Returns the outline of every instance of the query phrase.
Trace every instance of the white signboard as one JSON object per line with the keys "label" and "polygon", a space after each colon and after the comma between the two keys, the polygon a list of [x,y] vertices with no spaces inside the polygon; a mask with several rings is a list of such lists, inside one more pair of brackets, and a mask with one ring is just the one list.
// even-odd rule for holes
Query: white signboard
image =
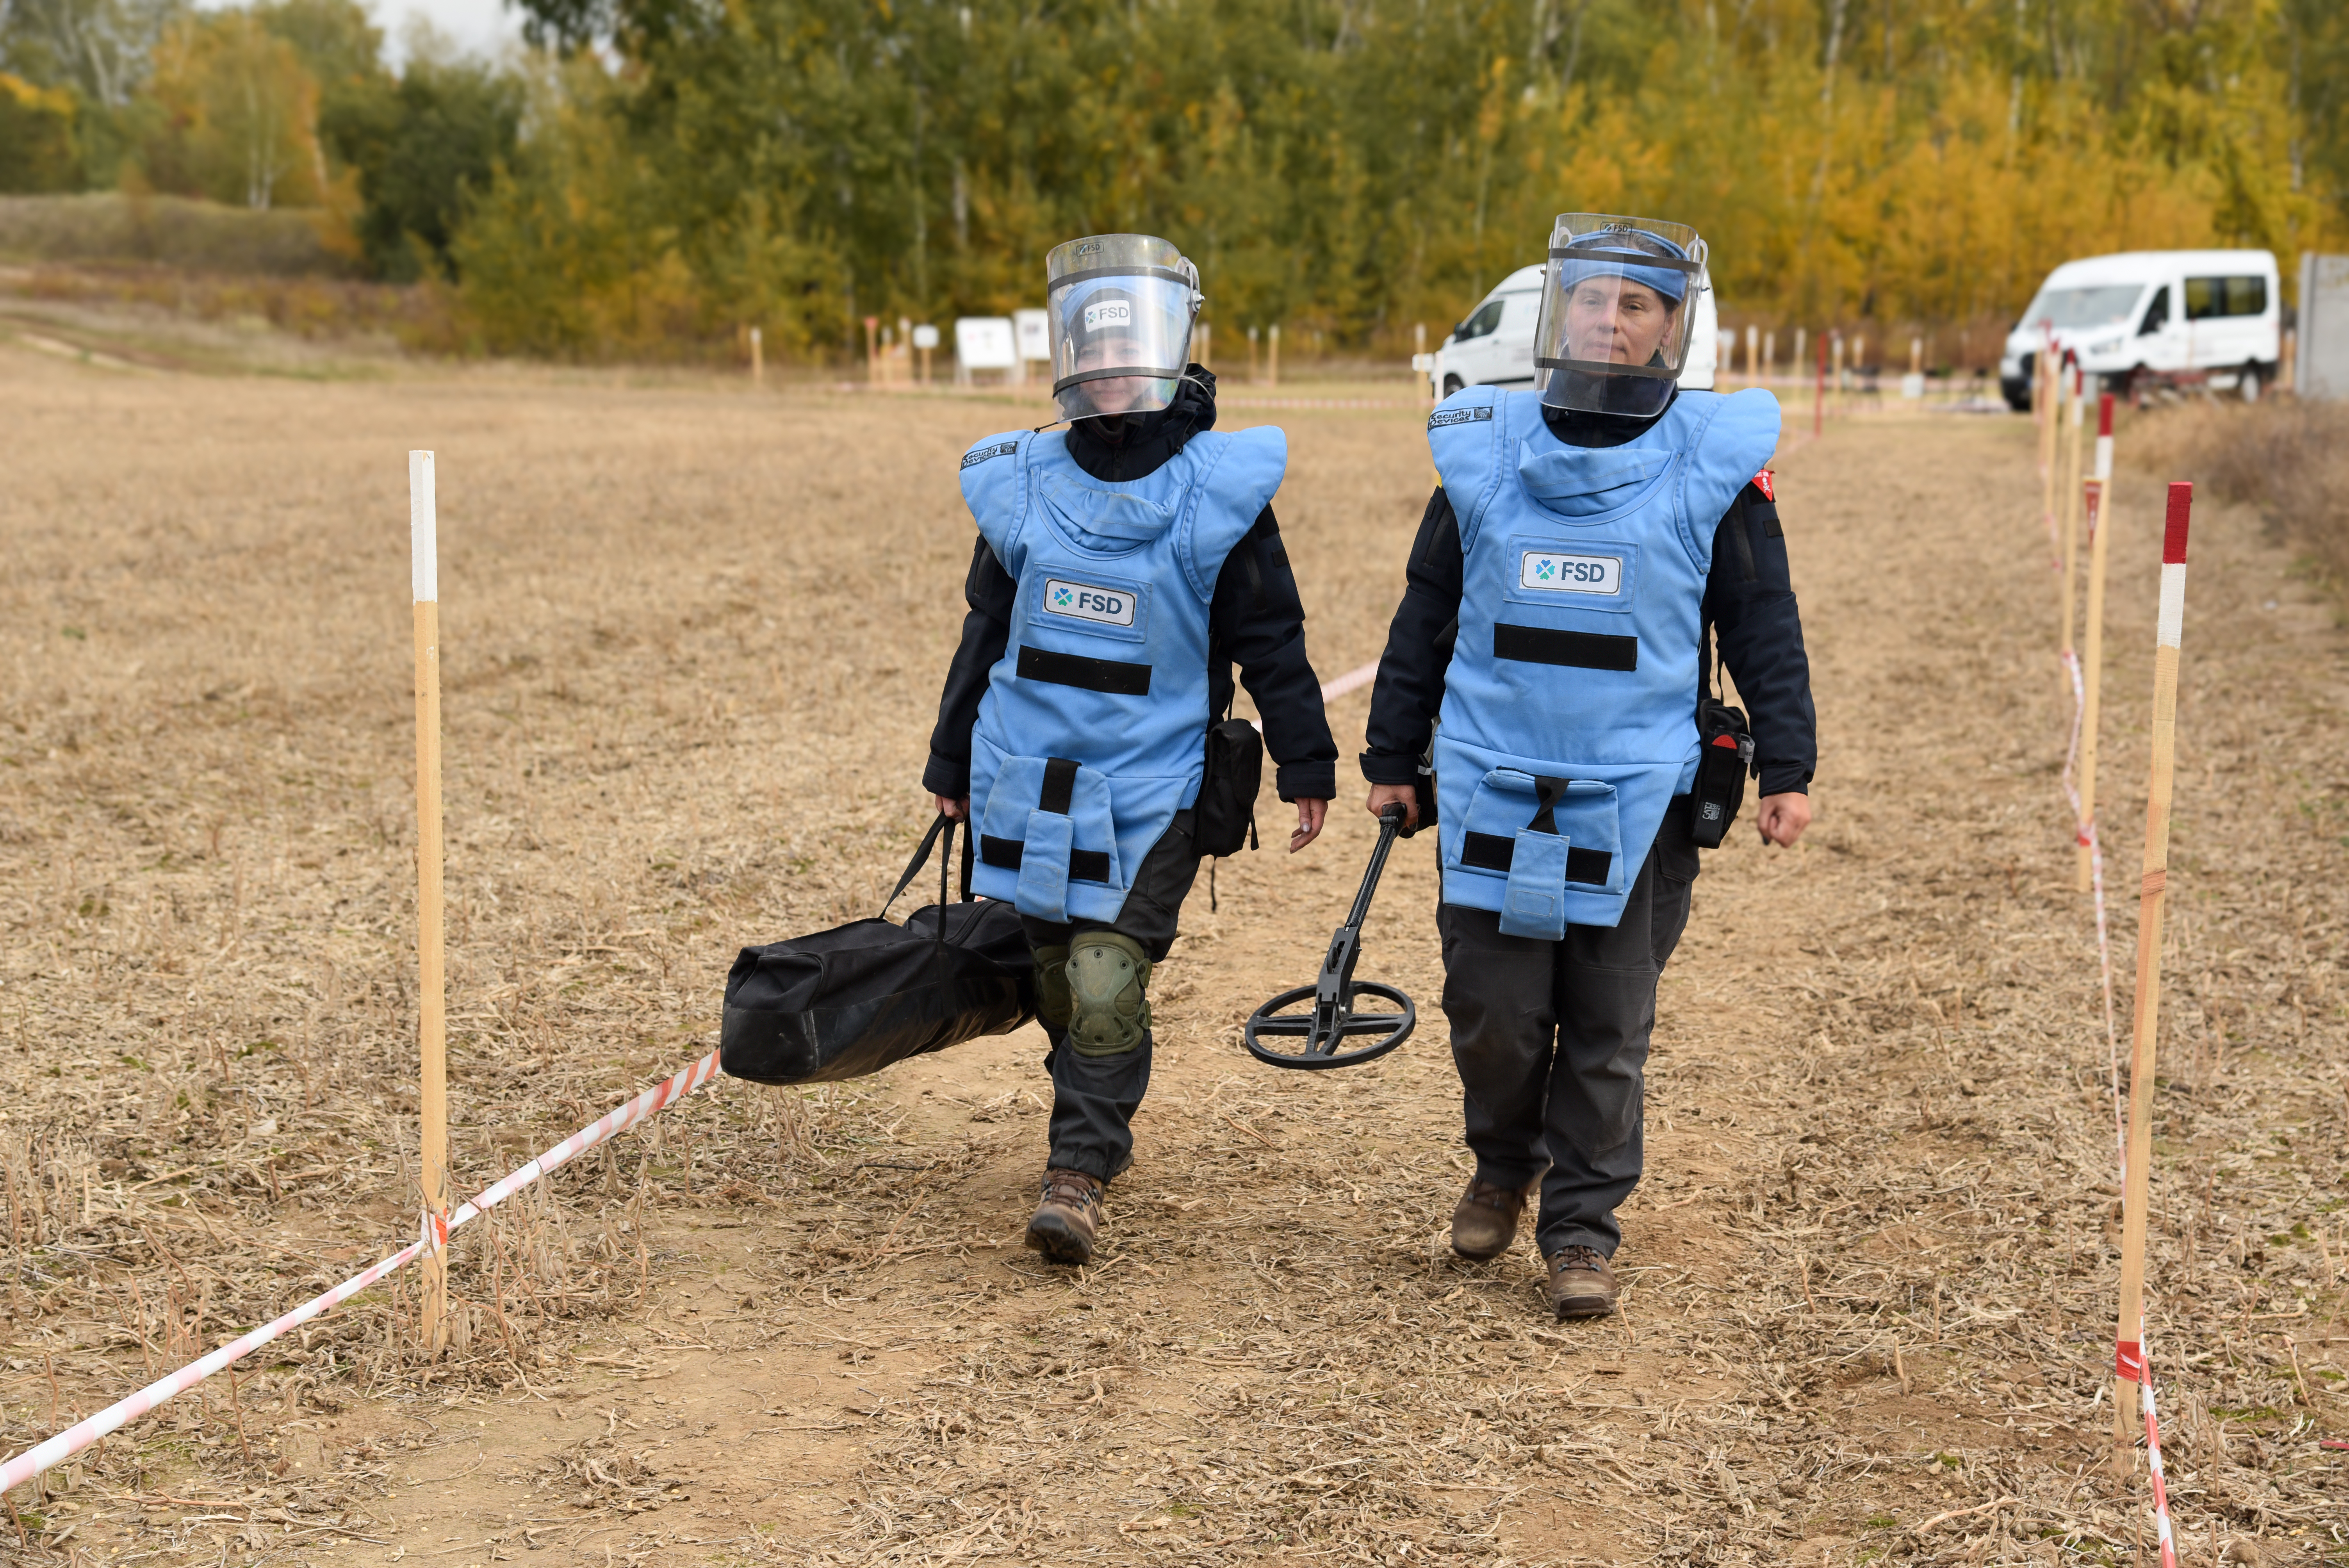
{"label": "white signboard", "polygon": [[2349,255],[2302,253],[2294,389],[2301,397],[2314,398],[2349,398]]}
{"label": "white signboard", "polygon": [[918,350],[935,350],[941,341],[938,330],[934,325],[924,324],[916,325],[912,332],[912,346]]}
{"label": "white signboard", "polygon": [[1025,361],[1046,361],[1050,358],[1047,312],[1040,309],[1021,309],[1014,312],[1012,319],[1016,329],[1019,356]]}
{"label": "white signboard", "polygon": [[955,323],[956,350],[960,366],[966,370],[1008,371],[1017,368],[1013,323],[1009,317],[964,317]]}

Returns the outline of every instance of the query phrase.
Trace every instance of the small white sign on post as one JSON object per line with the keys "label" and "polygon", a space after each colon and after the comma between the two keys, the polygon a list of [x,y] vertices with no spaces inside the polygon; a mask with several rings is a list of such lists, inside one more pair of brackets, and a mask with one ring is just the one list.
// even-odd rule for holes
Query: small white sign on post
{"label": "small white sign on post", "polygon": [[1033,308],[1016,310],[1012,315],[1019,358],[1024,361],[1044,362],[1050,359],[1047,311]]}
{"label": "small white sign on post", "polygon": [[940,334],[934,325],[923,324],[913,326],[911,336],[912,346],[918,350],[935,350],[940,344]]}
{"label": "small white sign on post", "polygon": [[955,322],[957,383],[967,384],[976,371],[1000,372],[1009,381],[1019,368],[1014,321],[1008,317],[963,317]]}

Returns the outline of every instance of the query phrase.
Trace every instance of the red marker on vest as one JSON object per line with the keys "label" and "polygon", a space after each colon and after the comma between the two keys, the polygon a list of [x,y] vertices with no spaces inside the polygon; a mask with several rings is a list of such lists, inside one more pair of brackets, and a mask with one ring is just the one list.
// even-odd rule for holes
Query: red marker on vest
{"label": "red marker on vest", "polygon": [[1775,503],[1775,495],[1772,470],[1765,469],[1756,474],[1752,482],[1757,488],[1766,500]]}

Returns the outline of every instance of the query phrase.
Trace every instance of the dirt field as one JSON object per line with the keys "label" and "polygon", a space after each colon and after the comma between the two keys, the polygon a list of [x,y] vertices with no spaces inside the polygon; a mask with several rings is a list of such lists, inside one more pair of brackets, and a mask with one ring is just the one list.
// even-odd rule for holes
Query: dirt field
{"label": "dirt field", "polygon": [[[2118,1204],[2091,910],[2070,888],[2053,604],[2027,422],[1947,416],[1854,419],[1782,455],[1780,492],[1807,620],[1825,740],[1815,829],[1795,853],[1736,841],[1708,858],[1690,934],[1665,981],[1649,1105],[1650,1178],[1625,1213],[1626,1311],[1594,1326],[1548,1322],[1531,1251],[1479,1267],[1449,1257],[1444,1226],[1464,1174],[1433,933],[1433,845],[1398,850],[1361,970],[1413,992],[1423,1024],[1402,1052],[1350,1074],[1275,1075],[1244,1057],[1237,1025],[1266,994],[1308,981],[1373,835],[1352,784],[1323,844],[1226,861],[1161,975],[1158,1073],[1097,1267],[1055,1272],[1017,1245],[1040,1167],[1046,1087],[1033,1030],[816,1093],[721,1083],[460,1236],[463,1348],[434,1369],[414,1361],[409,1287],[381,1289],[16,1494],[0,1553],[87,1563],[919,1563],[952,1562],[1992,1563],[2152,1560],[2145,1479],[2107,1473]],[[917,781],[971,537],[952,475],[967,440],[1040,415],[990,400],[766,396],[711,384],[493,371],[339,383],[129,374],[0,346],[0,1147],[11,1228],[0,1438],[14,1450],[389,1251],[413,1231],[412,748],[404,452],[440,451],[458,1176],[470,1191],[709,1047],[734,949],[872,912],[926,820]],[[2151,1333],[2182,1552],[2189,1563],[2349,1563],[2344,855],[2344,632],[2248,515],[2209,507],[2195,521],[2165,1007]],[[1283,422],[1294,460],[1278,501],[1325,678],[1375,656],[1432,473],[1410,407],[1250,407],[1232,395],[1225,423]],[[2112,593],[2106,806],[2125,1029],[2156,586],[2157,427],[2126,429]],[[1341,748],[1358,747],[1367,692],[1333,705]]]}

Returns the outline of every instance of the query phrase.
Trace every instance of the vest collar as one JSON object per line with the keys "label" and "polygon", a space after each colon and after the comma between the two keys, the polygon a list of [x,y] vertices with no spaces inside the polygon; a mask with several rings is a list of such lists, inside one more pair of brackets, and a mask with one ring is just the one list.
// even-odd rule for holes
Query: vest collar
{"label": "vest collar", "polygon": [[1047,459],[1037,465],[1036,498],[1055,526],[1081,548],[1112,553],[1133,550],[1154,542],[1172,529],[1183,507],[1195,464],[1181,451],[1146,479],[1117,483],[1094,480],[1079,468],[1065,446],[1056,454],[1047,446],[1041,455]]}
{"label": "vest collar", "polygon": [[1672,446],[1651,438],[1661,418],[1629,444],[1601,448],[1568,446],[1537,418],[1517,445],[1517,478],[1529,496],[1544,509],[1568,517],[1587,519],[1621,511],[1640,502],[1653,487],[1661,482],[1680,454]]}

